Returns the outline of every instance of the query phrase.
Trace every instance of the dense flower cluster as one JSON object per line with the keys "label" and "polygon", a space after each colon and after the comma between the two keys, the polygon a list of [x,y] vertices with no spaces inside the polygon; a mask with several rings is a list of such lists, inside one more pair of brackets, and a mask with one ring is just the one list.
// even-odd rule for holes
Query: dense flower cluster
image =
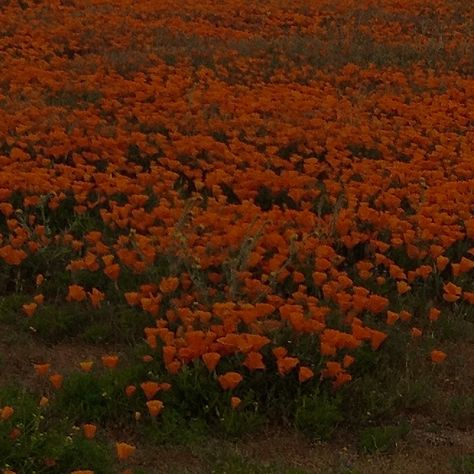
{"label": "dense flower cluster", "polygon": [[[474,19],[472,9],[458,10],[445,0],[385,1],[382,8],[370,0],[333,2],[244,2],[236,0],[194,2],[121,0],[112,4],[96,0],[7,3],[1,6],[0,59],[2,66],[0,88],[0,261],[3,295],[14,290],[14,281],[21,277],[32,298],[21,310],[31,318],[43,304],[61,295],[65,304],[85,304],[98,311],[103,304],[126,304],[152,316],[157,323],[144,329],[150,358],[161,359],[169,374],[177,374],[183,367],[201,359],[223,390],[233,390],[255,371],[273,370],[281,378],[293,372],[301,384],[315,377],[330,380],[335,389],[351,380],[351,367],[362,345],[378,351],[393,327],[402,327],[416,339],[452,305],[473,305],[474,254],[473,64],[466,27]],[[155,418],[165,406],[154,396],[171,386],[143,380],[149,414]],[[319,360],[292,353],[303,336],[311,340]],[[68,248],[67,260],[47,261],[48,250]],[[129,457],[135,448],[118,442],[118,458]],[[69,277],[52,291],[48,284],[61,271]],[[112,370],[119,362],[117,355],[104,355],[102,363]],[[218,367],[224,359],[241,361],[226,373]],[[56,373],[48,376],[53,387],[60,390],[64,377]],[[435,364],[447,355],[436,349],[430,355]],[[94,362],[83,361],[80,368],[88,373]],[[38,374],[48,375],[49,366],[37,365]],[[0,410],[2,420],[11,416],[11,407]],[[289,345],[277,336],[283,332],[292,336]],[[241,398],[232,397],[232,406],[237,408]],[[84,427],[89,438],[96,428]]]}

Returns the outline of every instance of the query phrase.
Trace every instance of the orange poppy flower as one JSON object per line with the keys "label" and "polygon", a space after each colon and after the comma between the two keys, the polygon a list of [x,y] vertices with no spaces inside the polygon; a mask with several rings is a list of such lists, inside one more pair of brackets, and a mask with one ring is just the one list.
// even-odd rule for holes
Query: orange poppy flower
{"label": "orange poppy flower", "polygon": [[400,315],[396,313],[391,311],[387,311],[387,325],[394,325],[397,320],[400,319]]}
{"label": "orange poppy flower", "polygon": [[45,364],[34,364],[34,368],[37,374],[41,376],[45,376],[48,372],[50,368],[51,364],[47,363],[43,363]]}
{"label": "orange poppy flower", "polygon": [[397,292],[401,295],[405,294],[406,293],[411,290],[411,287],[407,282],[403,281],[397,281],[396,285],[397,287]]}
{"label": "orange poppy flower", "polygon": [[467,291],[463,292],[463,299],[467,301],[468,303],[473,304],[474,304],[474,292],[465,292]]}
{"label": "orange poppy flower", "polygon": [[77,301],[79,302],[85,300],[87,296],[85,291],[83,287],[79,285],[70,285],[68,290],[67,301]]}
{"label": "orange poppy flower", "polygon": [[321,342],[320,345],[320,352],[322,356],[335,356],[337,352],[337,351],[336,347],[332,344],[325,342]]}
{"label": "orange poppy flower", "polygon": [[335,379],[332,384],[332,387],[335,389],[339,388],[342,385],[351,381],[352,379],[352,375],[346,372],[341,372],[336,375]]}
{"label": "orange poppy flower", "polygon": [[127,302],[130,306],[135,306],[139,304],[140,302],[140,294],[137,292],[127,292],[123,294]]}
{"label": "orange poppy flower", "polygon": [[114,281],[117,281],[120,274],[121,269],[119,264],[115,263],[107,266],[104,269],[104,274]]}
{"label": "orange poppy flower", "polygon": [[88,439],[92,439],[95,437],[97,429],[97,426],[93,424],[84,424],[83,426],[83,430],[84,436]]}
{"label": "orange poppy flower", "polygon": [[93,287],[92,291],[87,293],[91,302],[91,303],[94,308],[98,308],[101,306],[101,302],[105,299],[105,294],[97,289]]}
{"label": "orange poppy flower", "polygon": [[449,262],[449,259],[446,257],[441,255],[436,258],[436,266],[439,272],[442,272],[446,267]]}
{"label": "orange poppy flower", "polygon": [[232,397],[231,398],[231,405],[232,409],[237,409],[240,405],[242,401],[239,397],[234,396]]}
{"label": "orange poppy flower", "polygon": [[441,313],[442,312],[438,309],[433,307],[431,308],[430,309],[428,315],[429,316],[429,320],[433,322],[438,320]]}
{"label": "orange poppy flower", "polygon": [[23,312],[29,317],[32,317],[36,311],[37,307],[38,307],[37,303],[33,302],[34,303],[27,304],[23,304],[22,307]]}
{"label": "orange poppy flower", "polygon": [[123,442],[117,442],[116,444],[116,448],[117,458],[120,460],[125,460],[129,458],[135,452],[136,448],[136,447],[130,444]]}
{"label": "orange poppy flower", "polygon": [[302,383],[314,377],[314,373],[313,370],[308,367],[302,366],[299,368],[298,375],[298,379],[300,383]]}
{"label": "orange poppy flower", "polygon": [[159,400],[150,400],[146,402],[147,408],[148,406],[149,413],[152,417],[156,417],[162,410],[164,406],[163,402]]}
{"label": "orange poppy flower", "polygon": [[63,381],[64,377],[61,375],[56,373],[48,377],[51,383],[56,390],[59,390],[62,386]]}
{"label": "orange poppy flower", "polygon": [[221,358],[220,354],[216,352],[208,352],[201,355],[203,361],[207,368],[210,372],[214,371]]}
{"label": "orange poppy flower", "polygon": [[400,319],[405,322],[409,321],[412,317],[412,314],[409,312],[405,310],[401,310],[399,314],[400,315]]}
{"label": "orange poppy flower", "polygon": [[272,348],[272,352],[277,359],[279,359],[284,357],[287,355],[288,351],[286,348],[280,346],[273,349]]}
{"label": "orange poppy flower", "polygon": [[372,350],[376,351],[387,337],[387,334],[380,331],[375,330],[371,330],[370,332],[370,336],[371,346]]}
{"label": "orange poppy flower", "polygon": [[382,313],[387,307],[390,301],[386,298],[378,295],[370,295],[368,298],[367,305],[367,309],[373,313],[378,314],[378,313]]}
{"label": "orange poppy flower", "polygon": [[252,371],[254,370],[261,369],[265,369],[266,367],[263,361],[263,356],[261,353],[253,351],[249,351],[251,352],[248,352],[246,358],[243,363],[243,365]]}
{"label": "orange poppy flower", "polygon": [[460,267],[460,272],[463,273],[469,272],[474,269],[474,261],[465,257],[462,257],[459,263]]}
{"label": "orange poppy flower", "polygon": [[140,386],[142,389],[145,395],[148,400],[152,399],[158,392],[160,390],[160,386],[161,385],[156,382],[152,381],[146,381],[148,382],[143,382]]}
{"label": "orange poppy flower", "polygon": [[14,408],[10,406],[4,406],[0,411],[0,418],[3,420],[8,420],[14,413]]}
{"label": "orange poppy flower", "polygon": [[349,355],[345,355],[343,359],[343,360],[342,364],[343,368],[347,368],[353,364],[355,360],[355,358]]}
{"label": "orange poppy flower", "polygon": [[169,373],[173,375],[177,374],[181,368],[182,364],[180,361],[176,360],[174,361],[173,361],[168,364],[166,364],[166,368]]}
{"label": "orange poppy flower", "polygon": [[34,302],[39,305],[43,304],[44,302],[44,295],[42,294],[38,294],[33,297]]}
{"label": "orange poppy flower", "polygon": [[84,372],[90,372],[94,364],[94,362],[89,360],[85,360],[87,361],[83,361],[79,362],[80,369]]}
{"label": "orange poppy flower", "polygon": [[432,362],[437,364],[442,362],[446,359],[447,355],[447,354],[441,351],[437,350],[433,350],[430,355],[431,359]]}
{"label": "orange poppy flower", "polygon": [[27,253],[22,250],[13,248],[10,244],[0,248],[0,256],[8,265],[19,266],[27,257]]}
{"label": "orange poppy flower", "polygon": [[413,327],[411,329],[411,335],[414,339],[415,338],[421,337],[422,333],[422,332],[419,328]]}
{"label": "orange poppy flower", "polygon": [[278,358],[277,363],[278,371],[280,375],[285,375],[287,374],[296,367],[299,363],[299,359],[295,357],[284,357],[279,359]]}
{"label": "orange poppy flower", "polygon": [[376,283],[381,286],[385,284],[386,280],[387,279],[381,276],[377,276],[379,277],[376,277]]}
{"label": "orange poppy flower", "polygon": [[159,286],[160,291],[165,294],[174,292],[178,287],[179,285],[179,279],[176,277],[167,277],[169,278],[164,278],[161,282]]}
{"label": "orange poppy flower", "polygon": [[125,390],[126,395],[129,397],[130,397],[135,393],[137,389],[135,385],[128,385]]}
{"label": "orange poppy flower", "polygon": [[455,285],[451,282],[448,283],[443,285],[444,294],[443,295],[443,299],[448,302],[453,302],[457,301],[460,297],[463,289]]}
{"label": "orange poppy flower", "polygon": [[312,273],[312,277],[314,282],[316,286],[320,287],[327,279],[327,277],[326,273],[316,271]]}
{"label": "orange poppy flower", "polygon": [[224,390],[231,390],[235,388],[236,386],[240,384],[243,379],[242,375],[236,372],[231,371],[219,376],[218,379],[219,383]]}
{"label": "orange poppy flower", "polygon": [[101,358],[103,365],[108,368],[111,369],[116,367],[119,361],[119,357],[114,355],[105,355],[101,357]]}

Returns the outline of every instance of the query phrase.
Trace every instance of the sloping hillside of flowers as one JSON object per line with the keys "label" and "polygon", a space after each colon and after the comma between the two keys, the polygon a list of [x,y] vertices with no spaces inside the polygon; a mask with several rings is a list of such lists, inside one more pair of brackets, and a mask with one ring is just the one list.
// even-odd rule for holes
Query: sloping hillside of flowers
{"label": "sloping hillside of flowers", "polygon": [[[73,338],[97,345],[97,357],[79,361],[67,374],[56,369],[54,360],[30,360],[34,396],[9,390],[0,393],[0,466],[8,472],[71,472],[75,467],[110,473],[101,444],[94,444],[95,430],[115,425],[117,456],[125,462],[137,444],[133,426],[141,422],[159,438],[167,410],[187,420],[197,418],[211,423],[222,418],[230,431],[259,413],[292,420],[291,402],[323,393],[326,404],[342,390],[348,391],[366,369],[374,372],[388,345],[402,353],[418,348],[419,364],[434,365],[451,356],[432,336],[446,313],[460,318],[474,313],[474,151],[473,10],[461,2],[433,1],[291,1],[119,1],[73,0],[38,2],[12,0],[0,3],[0,286],[2,323],[49,341]],[[84,424],[84,434],[65,444],[37,432],[48,433],[48,421],[59,417],[69,426]]]}

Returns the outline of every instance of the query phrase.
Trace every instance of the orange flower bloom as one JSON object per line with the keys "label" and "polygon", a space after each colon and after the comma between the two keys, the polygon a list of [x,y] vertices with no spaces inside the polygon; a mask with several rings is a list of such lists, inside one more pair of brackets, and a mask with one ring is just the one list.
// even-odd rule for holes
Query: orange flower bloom
{"label": "orange flower bloom", "polygon": [[163,293],[171,293],[175,291],[178,288],[179,284],[179,279],[176,277],[167,277],[169,278],[164,278],[161,282],[159,286],[160,291]]}
{"label": "orange flower bloom", "polygon": [[433,307],[431,308],[430,309],[428,314],[429,316],[429,320],[433,322],[433,321],[437,321],[439,318],[440,313],[441,315],[441,311],[438,309]]}
{"label": "orange flower bloom", "polygon": [[400,315],[400,319],[405,322],[409,321],[412,317],[412,314],[409,312],[405,310],[403,310],[398,314]]}
{"label": "orange flower bloom", "polygon": [[353,364],[355,360],[355,358],[349,355],[345,355],[343,359],[343,360],[342,364],[343,368],[347,368]]}
{"label": "orange flower bloom", "polygon": [[406,293],[411,290],[411,286],[406,283],[405,281],[397,281],[396,286],[397,286],[397,290],[400,295],[402,295]]}
{"label": "orange flower bloom", "polygon": [[85,372],[90,372],[94,364],[94,362],[89,360],[85,360],[87,361],[83,361],[79,362],[79,365],[82,371]]}
{"label": "orange flower bloom", "polygon": [[474,304],[474,292],[465,292],[467,291],[463,292],[463,299],[467,301],[468,303],[473,304]]}
{"label": "orange flower bloom", "polygon": [[242,364],[246,367],[251,371],[259,369],[265,369],[265,365],[263,362],[263,356],[261,353],[253,351],[249,351],[251,352],[248,352],[246,358]]}
{"label": "orange flower bloom", "polygon": [[35,295],[33,299],[36,304],[40,305],[44,303],[44,295],[42,294],[37,294],[39,295]]}
{"label": "orange flower bloom", "polygon": [[128,385],[125,390],[126,395],[129,397],[130,397],[135,393],[137,389],[136,386],[132,385]]}
{"label": "orange flower bloom", "polygon": [[83,426],[83,430],[84,436],[88,439],[92,439],[95,437],[97,429],[97,426],[93,424],[84,424]]}
{"label": "orange flower bloom", "polygon": [[48,372],[51,364],[47,363],[43,363],[45,364],[34,364],[34,368],[37,374],[41,376],[45,376]]}
{"label": "orange flower bloom", "polygon": [[146,402],[149,412],[152,417],[155,417],[160,413],[164,406],[163,402],[159,400],[150,400]]}
{"label": "orange flower bloom", "polygon": [[453,302],[457,301],[460,297],[463,289],[455,285],[451,282],[448,283],[443,285],[444,292],[443,297],[444,300],[448,302]]}
{"label": "orange flower bloom", "polygon": [[105,355],[101,357],[101,358],[103,365],[108,368],[111,369],[116,367],[119,361],[119,357],[114,355]]}
{"label": "orange flower bloom", "polygon": [[220,354],[216,352],[207,352],[209,353],[205,353],[201,356],[204,363],[209,371],[214,371],[217,365],[221,358]]}
{"label": "orange flower bloom", "polygon": [[463,273],[469,272],[474,269],[474,261],[465,257],[462,257],[459,263],[460,267],[460,272]]}
{"label": "orange flower bloom", "polygon": [[128,292],[123,294],[128,304],[132,306],[138,305],[140,302],[140,294],[137,292]]}
{"label": "orange flower bloom", "polygon": [[172,385],[170,383],[164,382],[160,384],[160,386],[161,390],[166,392],[167,391],[171,389],[172,387]]}
{"label": "orange flower bloom", "polygon": [[224,390],[231,390],[235,388],[243,379],[242,375],[236,372],[231,371],[219,376],[218,380],[221,386]]}
{"label": "orange flower bloom", "polygon": [[326,356],[335,356],[337,352],[337,351],[336,347],[332,344],[325,342],[321,342],[320,345],[320,351],[321,355]]}
{"label": "orange flower bloom", "polygon": [[48,377],[51,383],[56,390],[59,390],[62,386],[63,381],[64,377],[61,375],[56,373]]}
{"label": "orange flower bloom", "polygon": [[7,420],[13,415],[15,410],[10,406],[4,406],[0,411],[0,418],[3,420]]}
{"label": "orange flower bloom", "polygon": [[272,348],[272,352],[277,359],[279,359],[286,356],[288,352],[289,351],[285,348],[280,346],[273,349]]}
{"label": "orange flower bloom", "polygon": [[370,332],[371,334],[370,338],[371,342],[371,347],[374,351],[378,349],[383,342],[387,337],[387,334],[380,331],[375,330],[371,330]]}
{"label": "orange flower bloom", "polygon": [[396,313],[391,311],[387,311],[387,325],[394,325],[397,320],[400,319],[400,315]]}
{"label": "orange flower bloom", "polygon": [[390,301],[386,298],[378,295],[370,295],[367,302],[367,307],[371,312],[376,314],[381,313],[386,310],[387,307]]}
{"label": "orange flower bloom", "polygon": [[234,396],[232,397],[231,398],[231,405],[232,409],[235,409],[239,407],[241,403],[241,399],[238,397]]}
{"label": "orange flower bloom", "polygon": [[300,383],[302,383],[310,379],[314,376],[314,374],[313,370],[308,367],[302,366],[299,368],[298,375],[298,379]]}
{"label": "orange flower bloom", "polygon": [[114,281],[117,281],[120,274],[120,265],[116,263],[106,266],[104,269],[104,274]]}
{"label": "orange flower bloom", "polygon": [[436,258],[436,266],[439,272],[442,272],[446,267],[449,262],[449,259],[446,257],[441,255]]}
{"label": "orange flower bloom", "polygon": [[415,338],[421,337],[422,333],[422,332],[419,328],[413,327],[411,329],[411,335],[414,339]]}
{"label": "orange flower bloom", "polygon": [[79,285],[70,285],[67,297],[67,301],[77,301],[79,302],[85,300],[87,296],[85,291],[83,287]]}
{"label": "orange flower bloom", "polygon": [[98,308],[101,306],[101,302],[105,299],[105,294],[97,289],[93,287],[92,291],[87,293],[91,302],[91,303],[94,308]]}
{"label": "orange flower bloom", "polygon": [[312,275],[313,280],[316,286],[320,287],[327,279],[327,277],[326,273],[320,272],[313,272]]}
{"label": "orange flower bloom", "polygon": [[166,368],[169,373],[173,375],[177,374],[181,368],[182,365],[180,361],[176,360],[174,361],[173,361],[168,364],[166,364]]}
{"label": "orange flower bloom", "polygon": [[288,373],[298,365],[299,361],[299,359],[295,357],[284,357],[279,359],[278,358],[277,363],[278,371],[280,375],[285,375]]}
{"label": "orange flower bloom", "polygon": [[148,400],[152,399],[158,392],[160,390],[160,386],[161,385],[156,382],[152,381],[146,381],[148,382],[144,382],[140,385],[145,395]]}
{"label": "orange flower bloom", "polygon": [[431,359],[432,362],[437,364],[442,362],[446,359],[447,355],[447,354],[441,351],[437,350],[433,350],[430,355]]}
{"label": "orange flower bloom", "polygon": [[130,444],[123,442],[117,442],[116,445],[116,450],[117,456],[119,460],[125,460],[129,458],[135,452],[136,448],[136,447]]}
{"label": "orange flower bloom", "polygon": [[33,316],[37,308],[37,303],[33,302],[34,303],[26,304],[22,305],[23,312],[28,316],[31,317]]}

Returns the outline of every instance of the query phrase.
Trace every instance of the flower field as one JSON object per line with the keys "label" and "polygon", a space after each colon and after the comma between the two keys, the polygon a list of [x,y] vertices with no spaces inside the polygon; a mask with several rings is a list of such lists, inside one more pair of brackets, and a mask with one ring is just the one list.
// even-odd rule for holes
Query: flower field
{"label": "flower field", "polygon": [[[150,472],[139,459],[154,446],[183,441],[209,429],[227,436],[239,436],[272,424],[293,427],[314,439],[328,439],[338,426],[370,426],[386,419],[391,409],[420,409],[416,403],[404,391],[387,409],[381,387],[414,369],[410,384],[423,374],[436,379],[446,366],[474,381],[456,358],[457,342],[474,328],[474,10],[462,1],[430,0],[214,1],[8,0],[0,2],[0,331],[11,336],[0,358],[0,468],[5,473],[78,473]],[[11,361],[20,345],[24,359],[14,370]],[[470,406],[462,417],[472,429],[474,400]]]}

